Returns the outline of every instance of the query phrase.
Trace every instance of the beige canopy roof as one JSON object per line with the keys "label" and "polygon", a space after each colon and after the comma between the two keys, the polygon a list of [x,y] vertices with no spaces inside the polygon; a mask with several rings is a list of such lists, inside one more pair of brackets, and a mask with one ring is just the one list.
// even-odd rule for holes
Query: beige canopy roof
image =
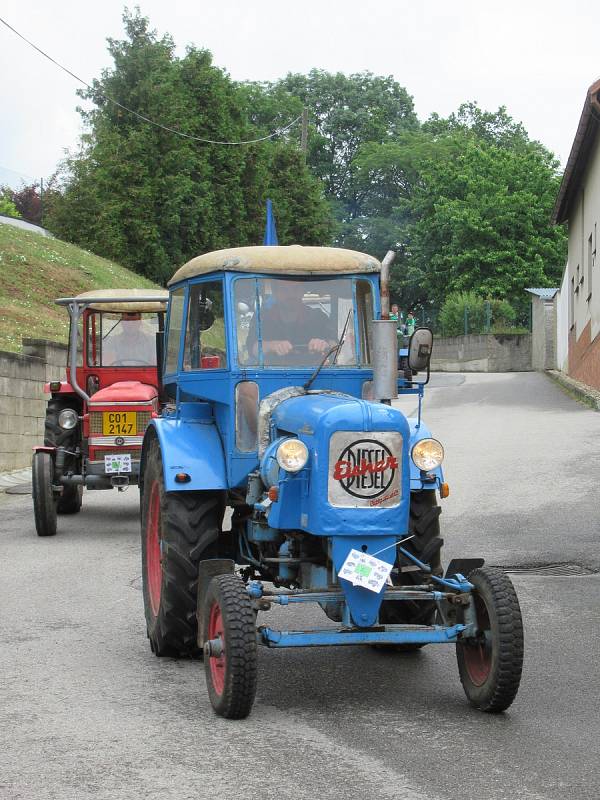
{"label": "beige canopy roof", "polygon": [[[78,301],[84,301],[87,307],[100,311],[116,313],[152,313],[166,310],[168,298],[168,291],[160,289],[96,289],[79,294],[71,300]],[[56,302],[61,305],[67,305],[72,298],[60,298]]]}
{"label": "beige canopy roof", "polygon": [[368,273],[379,272],[381,267],[380,262],[372,256],[352,250],[337,248],[293,245],[291,246],[260,246],[231,248],[206,253],[191,260],[181,267],[169,281],[169,285],[190,278],[216,271],[231,271],[297,275],[319,275],[353,273]]}

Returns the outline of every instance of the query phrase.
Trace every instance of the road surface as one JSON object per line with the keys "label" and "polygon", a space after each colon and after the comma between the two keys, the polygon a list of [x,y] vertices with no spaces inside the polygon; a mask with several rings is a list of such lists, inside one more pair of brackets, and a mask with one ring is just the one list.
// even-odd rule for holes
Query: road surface
{"label": "road surface", "polygon": [[[201,663],[154,658],[146,640],[141,592],[137,490],[125,492],[86,492],[81,515],[61,518],[57,537],[39,540],[34,533],[30,496],[0,495],[0,637],[0,798],[35,800],[245,798],[308,800],[380,798],[399,800],[533,800],[596,799],[600,773],[599,660],[600,574],[555,578],[524,573],[514,576],[525,619],[526,657],[521,691],[509,712],[499,716],[484,715],[465,704],[452,646],[430,646],[417,655],[388,654],[361,648],[260,651],[258,695],[251,718],[238,723],[215,718],[208,701]],[[600,415],[573,401],[543,375],[435,375],[425,403],[425,418],[446,448],[446,476],[452,490],[442,515],[446,557],[483,554],[489,563],[507,566],[570,563],[591,571],[600,569],[599,541]],[[319,622],[319,611],[301,611],[305,622]],[[398,404],[410,410],[415,401],[404,399]]]}

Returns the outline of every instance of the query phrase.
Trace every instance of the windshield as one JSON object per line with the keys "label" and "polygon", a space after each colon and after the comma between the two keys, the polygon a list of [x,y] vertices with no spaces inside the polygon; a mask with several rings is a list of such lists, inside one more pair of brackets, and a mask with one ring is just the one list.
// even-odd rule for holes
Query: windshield
{"label": "windshield", "polygon": [[159,329],[159,315],[155,313],[121,313],[91,312],[87,320],[87,362],[89,366],[100,367],[137,366],[156,366],[156,333]]}
{"label": "windshield", "polygon": [[366,365],[370,364],[369,331],[373,310],[371,285],[368,281],[346,277],[330,280],[308,280],[273,278],[258,278],[238,279],[235,283],[235,301],[237,328],[238,360],[243,366],[302,367],[313,367],[321,363],[325,355],[338,341],[345,329],[344,343],[338,352],[331,355],[325,367],[342,367]]}

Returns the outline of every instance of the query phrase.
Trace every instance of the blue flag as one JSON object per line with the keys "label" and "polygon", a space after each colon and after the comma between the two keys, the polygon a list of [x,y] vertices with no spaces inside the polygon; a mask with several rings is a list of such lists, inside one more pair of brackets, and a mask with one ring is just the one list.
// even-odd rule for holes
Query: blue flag
{"label": "blue flag", "polygon": [[267,198],[266,205],[266,226],[263,241],[263,245],[269,246],[272,245],[278,245],[278,241],[276,228],[272,205],[272,201]]}

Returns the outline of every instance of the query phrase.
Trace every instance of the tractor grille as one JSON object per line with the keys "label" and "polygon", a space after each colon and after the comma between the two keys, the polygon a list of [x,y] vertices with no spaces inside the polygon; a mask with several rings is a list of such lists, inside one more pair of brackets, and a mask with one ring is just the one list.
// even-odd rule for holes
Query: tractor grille
{"label": "tractor grille", "polygon": [[[102,418],[102,412],[96,411],[92,411],[89,415],[89,430],[90,436],[99,435],[103,435]],[[143,435],[151,418],[151,411],[136,411],[136,431],[137,435]]]}

